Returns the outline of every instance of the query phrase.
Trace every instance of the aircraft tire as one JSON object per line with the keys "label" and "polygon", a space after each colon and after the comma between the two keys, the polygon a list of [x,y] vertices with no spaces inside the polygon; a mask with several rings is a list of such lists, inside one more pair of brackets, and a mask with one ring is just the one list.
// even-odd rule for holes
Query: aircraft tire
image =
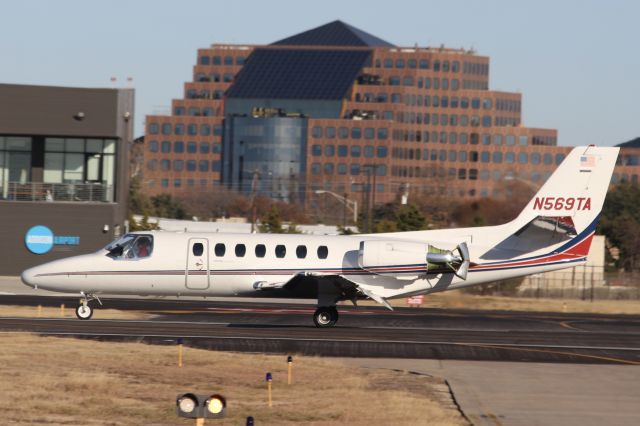
{"label": "aircraft tire", "polygon": [[86,306],[82,304],[79,304],[76,309],[75,312],[78,319],[83,320],[87,320],[91,318],[93,314],[93,309],[88,303]]}
{"label": "aircraft tire", "polygon": [[335,325],[338,320],[339,315],[336,307],[319,307],[315,312],[313,317],[316,327],[321,328],[331,327]]}

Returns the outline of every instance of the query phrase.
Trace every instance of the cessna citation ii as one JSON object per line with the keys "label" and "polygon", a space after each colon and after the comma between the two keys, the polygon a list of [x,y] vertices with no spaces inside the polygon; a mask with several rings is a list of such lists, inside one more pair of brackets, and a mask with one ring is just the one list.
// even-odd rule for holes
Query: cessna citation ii
{"label": "cessna citation ii", "polygon": [[312,316],[317,327],[331,327],[338,321],[337,301],[370,298],[390,309],[389,299],[444,291],[516,277],[573,267],[585,263],[618,154],[618,148],[588,146],[574,148],[516,219],[499,226],[340,236],[316,236],[306,235],[142,232],[128,233],[97,252],[54,261],[24,271],[21,278],[24,283],[35,288],[79,294],[81,299],[75,313],[81,320],[92,316],[95,301],[103,294],[165,296],[226,296],[304,298],[316,299],[318,308]]}

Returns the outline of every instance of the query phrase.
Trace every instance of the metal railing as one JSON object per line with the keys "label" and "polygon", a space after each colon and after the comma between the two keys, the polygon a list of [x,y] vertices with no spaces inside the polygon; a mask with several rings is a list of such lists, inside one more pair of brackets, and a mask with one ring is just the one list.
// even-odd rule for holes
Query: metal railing
{"label": "metal railing", "polygon": [[22,201],[33,202],[37,201],[58,202],[113,202],[113,185],[97,183],[51,183],[29,182],[25,183],[13,182],[9,182],[0,187],[0,195],[1,199],[11,201]]}

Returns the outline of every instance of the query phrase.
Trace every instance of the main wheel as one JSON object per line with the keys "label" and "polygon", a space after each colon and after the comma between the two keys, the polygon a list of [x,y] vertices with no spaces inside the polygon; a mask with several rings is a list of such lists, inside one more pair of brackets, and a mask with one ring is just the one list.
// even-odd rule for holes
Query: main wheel
{"label": "main wheel", "polygon": [[333,327],[338,320],[339,316],[336,307],[319,307],[315,312],[313,317],[316,327],[322,328],[327,327]]}
{"label": "main wheel", "polygon": [[93,308],[88,304],[85,305],[81,303],[77,307],[75,312],[78,319],[85,320],[87,320],[91,318],[93,313]]}

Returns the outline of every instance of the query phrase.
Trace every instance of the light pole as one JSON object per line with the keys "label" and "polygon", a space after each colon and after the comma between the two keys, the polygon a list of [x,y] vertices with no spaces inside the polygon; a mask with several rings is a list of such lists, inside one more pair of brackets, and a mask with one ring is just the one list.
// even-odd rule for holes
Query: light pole
{"label": "light pole", "polygon": [[349,200],[346,196],[342,196],[338,194],[331,191],[325,190],[315,190],[314,193],[317,194],[328,194],[332,196],[337,199],[353,212],[353,218],[354,224],[357,223],[358,209],[358,205],[357,201],[353,200]]}

